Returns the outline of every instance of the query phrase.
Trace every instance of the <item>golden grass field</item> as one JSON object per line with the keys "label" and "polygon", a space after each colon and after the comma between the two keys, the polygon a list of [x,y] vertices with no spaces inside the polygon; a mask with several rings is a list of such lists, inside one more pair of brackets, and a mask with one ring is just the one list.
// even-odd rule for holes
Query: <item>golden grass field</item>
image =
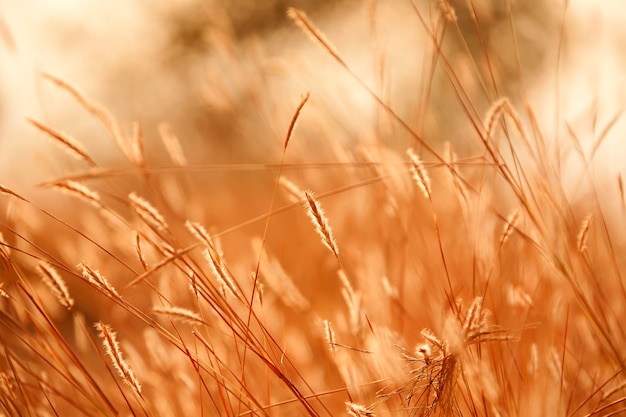
{"label": "golden grass field", "polygon": [[[620,148],[622,85],[606,67],[619,68],[620,58],[597,59],[593,51],[611,52],[612,34],[598,31],[611,11],[585,12],[581,1],[548,6],[533,1],[369,1],[329,2],[319,9],[304,0],[291,9],[278,1],[260,12],[269,23],[240,19],[218,1],[186,9],[196,19],[175,21],[171,9],[151,10],[176,27],[177,42],[158,40],[165,49],[109,56],[101,50],[83,52],[89,63],[102,54],[102,67],[120,62],[118,71],[88,82],[88,65],[73,80],[41,61],[33,78],[33,100],[22,98],[17,131],[10,96],[4,103],[0,200],[0,416],[537,416],[594,417],[626,414],[626,210]],[[4,48],[24,52],[8,18],[0,21]],[[115,38],[115,20],[105,35]]]}

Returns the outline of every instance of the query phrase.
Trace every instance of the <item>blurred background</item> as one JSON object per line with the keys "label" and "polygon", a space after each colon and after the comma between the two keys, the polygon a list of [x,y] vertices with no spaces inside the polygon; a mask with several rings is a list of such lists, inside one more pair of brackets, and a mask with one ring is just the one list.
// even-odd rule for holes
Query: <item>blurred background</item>
{"label": "blurred background", "polygon": [[[302,138],[293,144],[295,155],[307,155],[310,161],[335,159],[336,145],[384,144],[402,151],[411,144],[405,133],[390,122],[363,88],[323,50],[286,17],[287,7],[301,8],[337,48],[351,68],[431,143],[453,142],[456,148],[469,153],[478,143],[463,112],[441,60],[435,60],[432,44],[415,7],[432,27],[440,2],[424,0],[361,0],[175,1],[119,0],[88,2],[78,0],[0,1],[0,181],[23,188],[46,177],[68,171],[68,160],[24,119],[31,116],[73,136],[103,165],[117,162],[122,157],[98,122],[65,92],[45,81],[39,74],[45,72],[61,78],[107,108],[129,132],[133,121],[141,122],[148,156],[158,164],[160,154],[157,125],[164,121],[180,139],[191,164],[274,161],[278,158],[286,126],[301,95],[310,90],[312,98],[302,122]],[[495,99],[506,95],[523,114],[525,101],[531,105],[546,136],[569,141],[566,122],[590,148],[604,125],[619,112],[624,103],[624,53],[626,5],[618,1],[599,2],[580,0],[565,2],[479,0],[472,2],[449,2],[454,9],[461,33],[452,25],[446,26],[442,44],[449,64],[479,114],[484,114]],[[603,144],[605,166],[620,170],[621,133],[626,131],[620,118]],[[471,15],[475,13],[480,24],[480,37]]]}

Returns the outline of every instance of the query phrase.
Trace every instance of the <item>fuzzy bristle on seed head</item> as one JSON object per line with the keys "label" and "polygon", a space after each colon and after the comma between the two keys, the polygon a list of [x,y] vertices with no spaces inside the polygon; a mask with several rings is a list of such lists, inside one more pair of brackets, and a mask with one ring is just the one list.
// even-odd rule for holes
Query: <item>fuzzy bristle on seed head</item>
{"label": "fuzzy bristle on seed head", "polygon": [[179,307],[153,307],[152,311],[157,314],[165,315],[175,320],[192,324],[205,324],[204,320],[203,320],[199,314],[187,309]]}
{"label": "fuzzy bristle on seed head", "polygon": [[305,198],[305,206],[307,210],[307,214],[314,225],[318,234],[322,239],[323,244],[337,257],[339,256],[338,248],[326,216],[319,203],[315,198],[314,193],[308,190],[304,192]]}
{"label": "fuzzy bristle on seed head", "polygon": [[436,337],[432,331],[428,329],[423,329],[420,333],[427,341],[436,347],[442,349],[443,345],[443,343],[440,339]]}
{"label": "fuzzy bristle on seed head", "polygon": [[332,353],[336,353],[336,348],[335,333],[332,324],[327,320],[323,320],[323,323],[325,340],[328,346],[329,351]]}
{"label": "fuzzy bristle on seed head", "polygon": [[148,267],[147,263],[144,258],[143,253],[141,246],[141,239],[140,235],[137,231],[135,234],[134,242],[135,246],[135,250],[137,257],[141,264],[144,270],[148,270]]}
{"label": "fuzzy bristle on seed head", "polygon": [[102,208],[102,203],[99,195],[97,192],[93,191],[84,185],[75,181],[70,180],[66,180],[53,183],[52,186],[60,190],[68,193],[75,196],[88,202],[97,208]]}
{"label": "fuzzy bristle on seed head", "polygon": [[206,230],[201,224],[187,220],[185,223],[185,226],[188,230],[196,239],[202,243],[207,247],[213,247],[215,246],[212,239]]}
{"label": "fuzzy bristle on seed head", "polygon": [[520,215],[520,210],[517,210],[511,214],[507,219],[507,221],[504,227],[503,232],[500,238],[499,245],[502,246],[508,239],[514,230]]}
{"label": "fuzzy bristle on seed head", "polygon": [[482,316],[482,297],[476,297],[473,301],[468,310],[463,325],[463,332],[466,333],[477,329],[480,325],[480,320]]}
{"label": "fuzzy bristle on seed head", "polygon": [[44,261],[40,261],[37,267],[37,271],[45,283],[63,306],[70,311],[74,304],[74,300],[70,297],[69,292],[65,283],[59,274],[57,270],[48,263]]}
{"label": "fuzzy bristle on seed head", "polygon": [[99,332],[99,336],[102,340],[102,342],[105,352],[110,359],[114,367],[124,382],[132,388],[137,395],[141,396],[141,386],[135,376],[133,371],[123,357],[117,341],[117,337],[116,333],[112,331],[110,326],[100,322],[94,324],[94,326]]}
{"label": "fuzzy bristle on seed head", "polygon": [[41,122],[29,118],[28,120],[32,125],[52,138],[64,148],[71,155],[77,159],[87,162],[87,163],[95,168],[96,164],[92,159],[82,145],[69,135],[48,126]]}
{"label": "fuzzy bristle on seed head", "polygon": [[306,34],[316,43],[320,45],[342,65],[347,66],[345,62],[336,49],[326,38],[322,32],[316,28],[303,11],[295,8],[289,8],[286,15]]}
{"label": "fuzzy bristle on seed head", "polygon": [[488,140],[493,138],[497,124],[499,118],[507,105],[508,107],[508,100],[505,98],[500,98],[493,103],[489,108],[485,116],[483,124],[485,128],[486,132],[486,139]]}
{"label": "fuzzy bristle on seed head", "polygon": [[131,203],[131,206],[134,210],[144,222],[162,231],[168,228],[167,224],[164,218],[159,211],[146,200],[138,196],[134,193],[129,194],[129,199]]}
{"label": "fuzzy bristle on seed head", "polygon": [[70,94],[88,111],[97,117],[114,139],[119,147],[127,158],[132,161],[132,150],[128,143],[125,133],[119,123],[111,114],[108,110],[101,105],[89,99],[76,88],[67,82],[50,74],[44,73],[42,76]]}
{"label": "fuzzy bristle on seed head", "polygon": [[366,407],[362,405],[351,402],[345,402],[347,412],[350,417],[375,417],[375,412]]}
{"label": "fuzzy bristle on seed head", "polygon": [[212,247],[208,247],[203,252],[204,256],[208,263],[217,281],[220,285],[223,294],[225,295],[227,291],[237,298],[240,292],[236,283],[229,270],[221,253]]}
{"label": "fuzzy bristle on seed head", "polygon": [[116,290],[100,272],[89,267],[82,262],[80,262],[77,267],[80,272],[84,278],[88,280],[88,282],[97,288],[103,291],[111,293],[114,297],[122,298]]}

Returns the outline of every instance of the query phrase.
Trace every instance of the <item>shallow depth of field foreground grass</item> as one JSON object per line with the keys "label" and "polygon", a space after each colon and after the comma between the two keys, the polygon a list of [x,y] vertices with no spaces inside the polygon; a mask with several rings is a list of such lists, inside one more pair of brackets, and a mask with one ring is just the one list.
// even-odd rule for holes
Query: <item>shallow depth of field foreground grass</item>
{"label": "shallow depth of field foreground grass", "polygon": [[[190,143],[165,123],[148,136],[140,123],[129,126],[70,80],[43,73],[40,82],[75,101],[76,117],[95,119],[124,158],[120,160],[91,151],[92,145],[48,120],[28,114],[28,127],[58,145],[49,157],[68,170],[25,190],[13,188],[11,178],[0,179],[0,329],[0,415],[49,416],[218,416],[610,416],[626,412],[626,310],[626,215],[622,174],[602,172],[596,159],[619,116],[590,110],[591,133],[579,131],[570,121],[551,116],[554,125],[545,125],[528,98],[524,42],[521,1],[502,7],[500,39],[506,39],[506,52],[487,41],[488,27],[465,6],[443,1],[404,3],[423,46],[403,53],[425,57],[413,82],[399,95],[389,68],[381,41],[373,55],[374,75],[365,78],[308,14],[289,8],[293,37],[309,38],[312,53],[324,55],[319,67],[332,68],[373,108],[371,114],[358,110],[326,111],[343,96],[304,87],[299,94],[282,94],[267,126],[252,130],[263,152],[222,150],[225,163],[203,160],[202,143]],[[553,67],[565,44],[567,6],[555,11],[543,51]],[[253,110],[272,98],[259,86],[236,120],[257,124]],[[369,34],[393,22],[378,21],[376,2],[369,2]],[[549,89],[576,88],[551,81]]]}

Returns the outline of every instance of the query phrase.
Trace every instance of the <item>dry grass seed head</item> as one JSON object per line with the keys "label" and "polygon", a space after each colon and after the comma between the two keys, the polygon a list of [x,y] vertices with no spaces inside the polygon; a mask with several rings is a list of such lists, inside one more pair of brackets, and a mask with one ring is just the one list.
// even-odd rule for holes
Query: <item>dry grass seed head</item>
{"label": "dry grass seed head", "polygon": [[514,230],[517,222],[519,218],[521,211],[522,210],[518,209],[508,217],[501,236],[499,242],[499,246],[502,246],[508,239]]}
{"label": "dry grass seed head", "polygon": [[422,360],[425,364],[429,364],[432,356],[432,351],[429,343],[423,343],[418,345],[415,349],[415,353],[418,359]]}
{"label": "dry grass seed head", "polygon": [[161,138],[168,155],[173,163],[178,166],[187,166],[187,160],[184,153],[178,137],[174,135],[169,126],[164,123],[160,123],[158,127]]}
{"label": "dry grass seed head", "polygon": [[422,329],[420,333],[428,342],[439,349],[443,349],[443,342],[438,338],[435,335],[431,330],[427,329]]}
{"label": "dry grass seed head", "polygon": [[206,324],[202,318],[199,314],[187,309],[179,307],[153,307],[152,311],[157,314],[165,315],[175,320],[191,324]]}
{"label": "dry grass seed head", "polygon": [[185,223],[185,226],[192,235],[199,241],[203,244],[208,247],[215,247],[212,239],[206,230],[201,224],[187,220]]}
{"label": "dry grass seed head", "polygon": [[53,183],[52,186],[71,195],[75,196],[86,201],[95,207],[99,209],[103,207],[100,196],[97,192],[93,191],[87,187],[82,184],[72,180],[66,180]]}
{"label": "dry grass seed head", "polygon": [[483,124],[486,130],[486,140],[492,139],[495,134],[495,132],[498,120],[504,109],[508,104],[508,99],[504,98],[501,98],[493,102],[486,113],[485,118]]}
{"label": "dry grass seed head", "polygon": [[323,320],[323,323],[325,340],[328,346],[329,351],[334,354],[335,352],[336,354],[336,344],[335,333],[332,324],[327,320]]}
{"label": "dry grass seed head", "polygon": [[141,126],[139,122],[134,122],[133,125],[130,148],[129,149],[129,158],[136,166],[141,167],[145,167],[146,163],[144,154],[143,141],[143,136]]}
{"label": "dry grass seed head", "polygon": [[110,293],[116,297],[121,298],[119,294],[116,290],[100,272],[92,269],[86,265],[82,261],[76,266],[86,280],[97,288],[106,292]]}
{"label": "dry grass seed head", "polygon": [[425,328],[421,333],[427,342],[417,346],[415,352],[415,356],[405,352],[405,359],[411,362],[419,361],[418,367],[412,370],[410,380],[393,393],[403,394],[403,400],[407,408],[412,411],[423,410],[425,415],[431,415],[440,409],[440,415],[454,415],[456,405],[455,394],[457,379],[460,369],[460,363],[457,355],[453,353],[447,340],[441,340]]}
{"label": "dry grass seed head", "polygon": [[223,295],[224,295],[228,292],[237,298],[239,295],[239,290],[229,270],[221,253],[214,248],[208,247],[203,252],[204,256],[208,263],[219,285]]}
{"label": "dry grass seed head", "polygon": [[480,327],[480,321],[482,314],[482,297],[476,297],[470,306],[467,312],[462,328],[462,332],[465,334],[475,330]]}
{"label": "dry grass seed head", "polygon": [[341,294],[348,308],[350,323],[350,327],[353,334],[359,334],[364,329],[365,323],[365,313],[362,307],[363,305],[363,298],[361,294],[357,292],[351,291],[344,286],[341,290]]}
{"label": "dry grass seed head", "polygon": [[164,231],[168,229],[167,223],[164,218],[158,210],[144,199],[138,196],[134,192],[128,195],[132,208],[144,222],[156,228],[161,231]]}
{"label": "dry grass seed head", "polygon": [[308,190],[304,192],[304,194],[306,200],[305,205],[309,218],[316,228],[317,232],[322,239],[322,242],[337,258],[339,254],[337,245],[327,218],[318,201],[316,200],[313,192]]}
{"label": "dry grass seed head", "polygon": [[531,148],[528,138],[519,115],[506,97],[504,97],[495,101],[487,111],[483,125],[486,130],[486,135],[483,139],[487,141],[494,138],[499,119],[502,114],[507,114],[512,121],[515,127],[520,136],[520,139],[529,151]]}
{"label": "dry grass seed head", "polygon": [[134,244],[137,257],[141,264],[145,272],[148,270],[148,265],[144,258],[141,246],[141,239],[140,235],[137,231],[135,234]]}
{"label": "dry grass seed head", "polygon": [[91,166],[95,168],[96,164],[81,144],[77,142],[74,138],[67,134],[52,128],[38,121],[29,118],[28,120],[32,125],[52,138],[58,143],[72,156],[79,160],[84,161]]}
{"label": "dry grass seed head", "polygon": [[74,300],[70,296],[66,284],[59,274],[57,270],[48,263],[41,260],[37,266],[37,271],[40,275],[45,283],[63,306],[69,310],[71,309],[74,304]]}
{"label": "dry grass seed head", "polygon": [[308,18],[304,12],[295,8],[289,8],[287,12],[287,16],[308,35],[309,35],[312,40],[320,45],[343,66],[347,66],[345,62],[336,49],[326,38],[313,24]]}
{"label": "dry grass seed head", "polygon": [[133,160],[133,153],[132,148],[128,145],[126,135],[116,119],[110,114],[108,110],[99,104],[92,101],[82,94],[78,89],[66,82],[50,74],[44,73],[42,76],[70,94],[88,111],[98,118],[102,124],[109,132],[113,137],[119,147],[127,158],[132,162]]}
{"label": "dry grass seed head", "polygon": [[263,283],[258,279],[257,280],[257,275],[255,271],[251,271],[249,275],[250,279],[250,283],[253,285],[254,289],[254,295],[256,300],[259,304],[259,305],[263,306],[264,295],[265,287]]}
{"label": "dry grass seed head", "polygon": [[422,191],[427,200],[431,198],[431,183],[430,178],[426,170],[422,161],[412,149],[408,149],[406,152],[410,159],[411,168],[411,172],[415,181],[418,186]]}
{"label": "dry grass seed head", "polygon": [[347,413],[350,417],[375,417],[375,412],[366,407],[362,405],[351,402],[346,402],[345,405],[346,405]]}
{"label": "dry grass seed head", "polygon": [[114,367],[124,382],[132,388],[137,395],[141,396],[141,387],[128,363],[124,360],[116,338],[116,334],[111,330],[110,326],[100,322],[94,324],[94,326],[99,332],[99,336],[102,340],[103,345],[105,352],[112,362]]}

